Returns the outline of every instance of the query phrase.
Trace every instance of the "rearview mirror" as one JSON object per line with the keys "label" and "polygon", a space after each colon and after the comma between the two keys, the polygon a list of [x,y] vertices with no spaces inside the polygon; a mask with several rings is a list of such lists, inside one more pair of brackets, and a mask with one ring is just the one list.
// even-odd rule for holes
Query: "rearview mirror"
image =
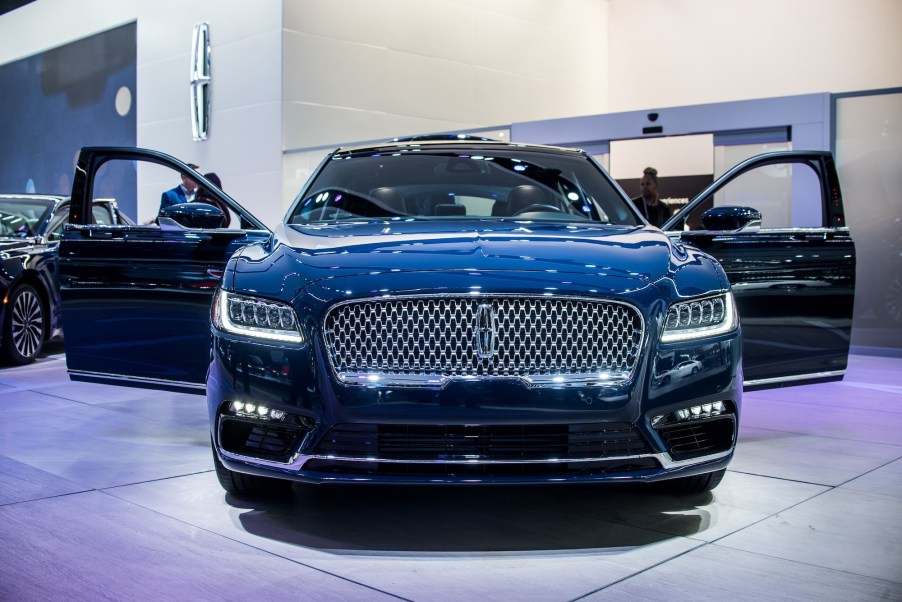
{"label": "rearview mirror", "polygon": [[704,230],[714,230],[718,231],[729,230],[738,230],[743,228],[760,226],[762,218],[761,212],[755,209],[749,207],[731,206],[719,206],[707,210],[703,214],[701,219]]}
{"label": "rearview mirror", "polygon": [[214,229],[222,226],[225,216],[221,209],[210,204],[199,202],[186,202],[168,206],[160,210],[159,217],[171,219],[185,228],[208,229]]}

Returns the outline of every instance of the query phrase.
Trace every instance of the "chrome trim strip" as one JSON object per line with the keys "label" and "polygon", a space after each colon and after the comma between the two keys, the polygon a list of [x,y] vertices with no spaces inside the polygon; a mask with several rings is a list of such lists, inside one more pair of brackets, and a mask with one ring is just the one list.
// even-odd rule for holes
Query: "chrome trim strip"
{"label": "chrome trim strip", "polygon": [[217,446],[220,454],[227,459],[244,462],[249,464],[286,471],[301,471],[308,460],[328,460],[348,462],[358,462],[398,464],[450,464],[473,465],[516,464],[545,464],[580,463],[651,458],[657,459],[665,470],[676,469],[721,459],[733,453],[734,447],[722,452],[684,460],[673,460],[668,453],[656,453],[616,456],[568,459],[518,460],[481,460],[477,458],[458,460],[411,460],[323,455],[308,455],[296,454],[288,463],[283,463],[260,459],[228,452]]}
{"label": "chrome trim strip", "polygon": [[519,382],[531,388],[557,388],[619,386],[630,381],[631,373],[620,372],[584,375],[560,374],[525,376],[448,376],[437,374],[397,374],[340,372],[335,374],[342,383],[372,387],[388,386],[395,387],[426,387],[430,386],[443,388],[452,381],[463,382],[495,382],[504,381]]}
{"label": "chrome trim strip", "polygon": [[147,385],[176,387],[200,391],[205,391],[206,387],[204,383],[191,383],[183,381],[177,381],[144,377],[127,376],[97,372],[74,370],[68,369],[68,375],[82,376],[126,383],[138,383]]}
{"label": "chrome trim strip", "polygon": [[415,295],[385,295],[344,300],[330,306],[323,316],[320,328],[323,334],[327,331],[326,323],[329,315],[339,307],[357,303],[426,299],[462,299],[471,298],[528,299],[566,301],[581,301],[595,303],[607,303],[625,306],[633,310],[639,319],[640,328],[637,359],[629,373],[612,373],[608,379],[601,374],[558,374],[523,376],[447,376],[439,374],[426,374],[420,375],[340,372],[336,371],[331,358],[333,351],[323,335],[323,342],[327,353],[329,366],[334,376],[343,384],[355,386],[384,387],[444,387],[452,381],[497,381],[505,379],[515,382],[521,382],[532,388],[602,387],[628,384],[637,373],[648,336],[644,316],[636,305],[627,301],[609,298],[571,295],[554,296],[521,293],[503,294],[477,292],[473,293],[442,293]]}
{"label": "chrome trim strip", "polygon": [[658,454],[654,454],[662,464],[665,469],[674,469],[717,460],[724,458],[733,453],[735,446],[734,444],[729,450],[695,458],[683,460],[672,460],[671,456],[666,453]]}
{"label": "chrome trim strip", "polygon": [[783,382],[790,382],[832,377],[835,376],[844,376],[846,371],[844,368],[843,370],[829,371],[814,373],[810,373],[799,375],[795,375],[762,379],[743,381],[743,386],[751,386],[771,384]]}

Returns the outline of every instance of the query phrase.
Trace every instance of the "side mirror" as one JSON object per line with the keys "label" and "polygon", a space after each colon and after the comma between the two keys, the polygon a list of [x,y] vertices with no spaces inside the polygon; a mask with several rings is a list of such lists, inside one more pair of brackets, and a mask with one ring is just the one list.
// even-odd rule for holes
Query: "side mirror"
{"label": "side mirror", "polygon": [[749,207],[729,206],[719,206],[706,210],[701,217],[702,224],[705,230],[724,231],[739,230],[748,227],[753,227],[760,226],[762,218],[761,212],[755,209]]}
{"label": "side mirror", "polygon": [[210,204],[199,202],[187,202],[168,206],[162,209],[159,214],[159,218],[169,218],[186,228],[199,229],[211,229],[220,228],[224,222],[225,216],[221,209]]}

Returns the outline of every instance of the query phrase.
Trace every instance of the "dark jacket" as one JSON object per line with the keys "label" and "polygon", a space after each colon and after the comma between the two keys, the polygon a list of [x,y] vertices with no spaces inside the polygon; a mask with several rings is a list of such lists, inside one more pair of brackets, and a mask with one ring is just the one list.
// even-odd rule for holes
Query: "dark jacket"
{"label": "dark jacket", "polygon": [[187,202],[186,190],[180,185],[164,192],[161,197],[160,209],[173,205]]}
{"label": "dark jacket", "polygon": [[660,227],[671,217],[672,213],[670,207],[666,204],[659,200],[656,205],[650,206],[645,203],[642,196],[631,199],[639,211],[646,219],[653,226]]}

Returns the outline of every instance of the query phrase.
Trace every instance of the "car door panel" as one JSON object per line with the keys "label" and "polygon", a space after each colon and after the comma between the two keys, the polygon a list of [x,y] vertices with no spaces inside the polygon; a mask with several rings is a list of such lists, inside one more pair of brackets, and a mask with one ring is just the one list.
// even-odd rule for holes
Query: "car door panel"
{"label": "car door panel", "polygon": [[[203,393],[210,352],[210,303],[227,261],[243,245],[269,237],[267,229],[193,229],[170,225],[106,225],[91,223],[90,212],[83,211],[91,196],[90,185],[96,168],[110,160],[150,160],[179,169],[189,168],[176,160],[154,152],[137,149],[94,149],[84,149],[78,163],[82,170],[73,191],[71,222],[64,230],[60,244],[61,297],[67,321],[66,339],[68,368],[72,379],[129,384],[161,389]],[[243,225],[260,225],[250,214],[241,216]]]}
{"label": "car door panel", "polygon": [[[828,153],[784,152],[754,158],[734,168],[696,197],[664,227],[670,234],[713,255],[723,265],[733,290],[743,329],[743,363],[746,388],[751,389],[841,378],[847,365],[855,281],[855,257],[854,244],[844,223],[841,195],[832,159]],[[806,166],[818,174],[822,227],[753,227],[732,231],[682,230],[693,210],[710,200],[733,179],[753,169],[775,165],[781,162]]]}

